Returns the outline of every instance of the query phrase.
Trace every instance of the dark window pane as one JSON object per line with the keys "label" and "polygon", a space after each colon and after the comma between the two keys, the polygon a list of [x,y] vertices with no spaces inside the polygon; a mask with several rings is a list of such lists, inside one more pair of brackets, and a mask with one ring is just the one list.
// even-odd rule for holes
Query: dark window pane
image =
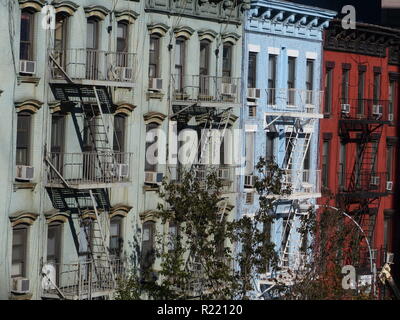
{"label": "dark window pane", "polygon": [[31,139],[30,130],[31,114],[19,113],[17,121],[17,138],[16,161],[16,165],[29,165],[30,140]]}

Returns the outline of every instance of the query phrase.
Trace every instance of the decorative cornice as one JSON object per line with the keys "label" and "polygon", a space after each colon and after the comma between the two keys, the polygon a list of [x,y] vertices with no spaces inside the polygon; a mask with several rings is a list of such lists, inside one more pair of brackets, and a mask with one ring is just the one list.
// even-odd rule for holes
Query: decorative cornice
{"label": "decorative cornice", "polygon": [[240,39],[240,35],[236,33],[232,32],[228,32],[230,33],[224,33],[222,34],[222,38],[223,42],[228,42],[234,44]]}
{"label": "decorative cornice", "polygon": [[218,33],[213,30],[209,29],[205,29],[197,31],[200,42],[202,40],[207,40],[211,42],[216,38],[217,34]]}
{"label": "decorative cornice", "polygon": [[38,215],[37,213],[28,212],[24,211],[20,211],[15,213],[9,217],[11,224],[12,227],[14,227],[20,224],[25,224],[32,225],[36,219],[37,219]]}
{"label": "decorative cornice", "polygon": [[165,25],[167,24],[159,23],[151,23],[153,24],[148,24],[147,27],[150,35],[154,34],[158,34],[160,36],[165,36],[166,32],[169,30],[169,26]]}
{"label": "decorative cornice", "polygon": [[147,210],[142,212],[139,214],[140,220],[141,218],[142,223],[149,221],[156,222],[158,218],[157,215],[157,211],[155,210]]}
{"label": "decorative cornice", "polygon": [[87,18],[94,17],[100,20],[104,20],[107,15],[108,15],[110,11],[106,8],[102,6],[98,5],[94,6],[85,7],[84,10]]}
{"label": "decorative cornice", "polygon": [[56,14],[61,13],[71,16],[75,13],[79,6],[80,5],[78,5],[71,1],[56,1],[58,2],[51,4],[54,6]]}
{"label": "decorative cornice", "polygon": [[182,37],[186,39],[187,40],[192,36],[195,30],[188,26],[180,26],[173,29],[176,38]]}
{"label": "decorative cornice", "polygon": [[126,102],[116,103],[116,110],[114,114],[117,115],[117,114],[122,115],[124,115],[129,116],[136,107],[135,105]]}
{"label": "decorative cornice", "polygon": [[130,24],[135,22],[135,21],[139,15],[138,13],[132,10],[125,10],[121,11],[115,12],[116,21],[119,22],[125,22],[130,23]]}
{"label": "decorative cornice", "polygon": [[56,209],[54,209],[44,213],[45,218],[47,223],[49,224],[54,222],[58,222],[63,223],[67,222],[70,215],[70,214],[66,212],[62,212]]}
{"label": "decorative cornice", "polygon": [[110,219],[116,216],[125,217],[127,216],[129,212],[132,208],[131,206],[123,205],[117,205],[113,207],[112,207],[109,213],[109,217]]}
{"label": "decorative cornice", "polygon": [[21,9],[31,9],[37,12],[40,12],[42,8],[45,4],[45,1],[43,0],[20,0],[18,1]]}
{"label": "decorative cornice", "polygon": [[22,102],[17,102],[15,103],[16,111],[19,112],[23,111],[27,111],[31,113],[35,113],[40,109],[43,104],[43,103],[37,100],[32,99],[30,100],[26,100]]}
{"label": "decorative cornice", "polygon": [[145,124],[154,123],[161,125],[163,121],[166,117],[167,116],[163,114],[158,112],[149,112],[143,115],[143,116],[145,123]]}

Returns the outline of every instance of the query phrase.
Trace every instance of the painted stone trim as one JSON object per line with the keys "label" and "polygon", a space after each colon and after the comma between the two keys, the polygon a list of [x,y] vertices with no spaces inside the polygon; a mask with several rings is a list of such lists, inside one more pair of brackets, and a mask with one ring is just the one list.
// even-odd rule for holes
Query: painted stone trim
{"label": "painted stone trim", "polygon": [[121,11],[115,12],[115,17],[117,22],[126,22],[130,24],[134,23],[138,17],[139,15],[138,13],[132,10],[125,10]]}
{"label": "painted stone trim", "polygon": [[100,20],[104,20],[107,15],[108,15],[110,11],[106,8],[98,5],[96,6],[85,7],[84,10],[87,18],[94,17],[99,19]]}
{"label": "painted stone trim", "polygon": [[12,215],[9,217],[11,224],[12,227],[14,227],[20,224],[25,224],[32,225],[39,215],[36,213],[35,213],[23,211],[21,212],[17,212]]}
{"label": "painted stone trim", "polygon": [[154,34],[158,34],[160,36],[165,36],[167,31],[169,30],[169,26],[166,25],[162,23],[156,23],[154,24],[148,24],[147,27],[150,35]]}
{"label": "painted stone trim", "polygon": [[152,123],[156,123],[160,125],[161,125],[163,121],[167,116],[161,113],[157,112],[149,112],[144,115],[143,116],[146,125],[147,124]]}
{"label": "painted stone trim", "polygon": [[15,104],[16,112],[27,111],[31,113],[35,113],[40,109],[43,104],[44,103],[37,100],[31,99],[32,100],[28,100],[21,102],[16,102]]}
{"label": "painted stone trim", "polygon": [[21,9],[31,9],[37,12],[40,12],[42,8],[45,4],[45,1],[43,0],[19,0],[19,4]]}
{"label": "painted stone trim", "polygon": [[75,13],[79,6],[80,5],[78,5],[71,1],[60,1],[56,3],[53,3],[53,5],[55,9],[56,14],[62,13],[71,16]]}

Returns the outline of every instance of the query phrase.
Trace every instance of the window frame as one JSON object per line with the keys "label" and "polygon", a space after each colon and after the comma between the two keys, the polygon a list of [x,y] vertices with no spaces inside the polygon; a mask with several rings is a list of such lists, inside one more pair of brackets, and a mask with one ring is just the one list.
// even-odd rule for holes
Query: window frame
{"label": "window frame", "polygon": [[[29,226],[25,224],[21,224],[14,227],[12,231],[13,232],[12,239],[12,251],[11,264],[12,266],[17,263],[21,263],[21,272],[17,274],[13,274],[13,268],[11,268],[11,278],[20,277],[26,277],[27,275],[28,254],[28,244],[29,230]],[[23,232],[23,239],[22,244],[16,245],[14,244],[15,236],[14,232]],[[15,259],[14,254],[15,250],[15,246],[22,247],[22,259]]]}
{"label": "window frame", "polygon": [[257,88],[257,52],[255,52],[249,51],[248,64],[248,77],[247,82],[248,88]]}
{"label": "window frame", "polygon": [[[31,160],[32,138],[32,114],[26,111],[22,111],[17,114],[17,122],[16,157],[16,165],[24,165],[29,166]],[[21,119],[25,118],[27,122],[27,126],[24,131],[19,127]],[[27,144],[23,145],[21,141],[21,132],[25,132],[27,136],[25,139]],[[22,153],[21,150],[25,150],[25,157],[24,161],[19,161],[19,153]]]}
{"label": "window frame", "polygon": [[[29,10],[22,10],[21,12],[20,25],[20,60],[34,61],[34,45],[35,23],[35,12],[33,12]],[[28,39],[26,40],[22,40],[22,24],[23,16],[27,16],[29,21]],[[22,45],[24,44],[28,45],[27,56],[25,57],[22,56]]]}
{"label": "window frame", "polygon": [[229,42],[225,42],[223,45],[222,64],[222,76],[225,80],[229,80],[232,78],[233,72],[233,50],[234,46]]}
{"label": "window frame", "polygon": [[333,82],[334,68],[332,67],[326,67],[325,80],[325,93],[324,114],[329,115],[332,111],[332,102]]}
{"label": "window frame", "polygon": [[[329,171],[330,157],[330,153],[331,139],[324,139],[323,142],[321,158],[321,183],[323,188],[329,189]],[[326,149],[326,155],[325,152],[325,146],[327,146]]]}
{"label": "window frame", "polygon": [[[149,79],[159,78],[160,76],[160,50],[161,46],[160,45],[161,39],[160,35],[154,34],[150,36],[149,45]],[[154,69],[154,73],[152,76],[152,66]],[[153,49],[153,45],[154,43],[154,47]]]}
{"label": "window frame", "polygon": [[[142,246],[141,245],[142,250],[141,254],[142,258],[142,268],[146,269],[151,267],[154,263],[155,257],[155,238],[156,224],[153,220],[148,220],[143,223]],[[149,238],[148,240],[144,240],[145,230],[148,229],[149,231]],[[147,242],[145,241],[149,241],[148,247],[145,247],[148,245],[143,242]]]}
{"label": "window frame", "polygon": [[113,145],[113,151],[116,152],[120,153],[124,153],[126,149],[126,120],[126,116],[121,115],[117,113],[114,117],[113,130],[114,128]]}
{"label": "window frame", "polygon": [[350,79],[350,69],[344,68],[343,67],[342,71],[341,94],[341,98],[344,104],[348,104],[349,102],[349,97]]}
{"label": "window frame", "polygon": [[359,70],[358,73],[358,85],[357,90],[358,90],[357,94],[358,100],[357,110],[357,114],[359,114],[363,115],[365,111],[364,108],[365,87],[366,79],[366,71],[364,70]]}
{"label": "window frame", "polygon": [[297,62],[297,58],[295,57],[289,56],[288,59],[288,64],[287,83],[288,95],[287,104],[290,105],[295,105],[296,101],[295,97],[296,85],[296,76]]}
{"label": "window frame", "polygon": [[[123,217],[119,216],[115,216],[110,219],[110,228],[109,243],[110,253],[115,256],[117,257],[121,256],[123,247]],[[114,236],[111,232],[112,228],[111,227],[112,223],[118,226],[118,233]],[[113,238],[117,238],[117,243],[118,245],[115,249],[112,245],[112,240]]]}
{"label": "window frame", "polygon": [[[148,172],[159,172],[157,171],[158,167],[158,163],[152,164],[150,164],[147,160],[147,156],[146,156],[148,148],[152,145],[156,143],[157,143],[157,149],[158,151],[158,134],[153,141],[147,141],[147,134],[152,130],[159,130],[161,126],[157,123],[153,122],[150,122],[146,124],[146,134],[145,153],[145,171]],[[158,152],[157,151],[157,156],[158,156]]]}
{"label": "window frame", "polygon": [[[184,85],[185,68],[186,60],[186,47],[187,43],[186,42],[187,40],[183,37],[177,37],[175,43],[175,59],[174,63],[176,76],[180,78],[176,79],[179,81],[178,84],[175,84],[175,88],[179,92],[183,93]],[[177,61],[177,57],[178,47],[179,49],[179,57],[180,57],[179,61]],[[176,63],[179,62],[178,64]]]}

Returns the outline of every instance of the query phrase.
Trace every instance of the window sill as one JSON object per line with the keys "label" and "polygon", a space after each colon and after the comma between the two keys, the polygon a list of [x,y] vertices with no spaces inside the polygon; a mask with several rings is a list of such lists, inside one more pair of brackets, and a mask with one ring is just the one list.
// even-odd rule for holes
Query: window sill
{"label": "window sill", "polygon": [[17,78],[17,82],[19,86],[22,83],[33,83],[36,87],[39,83],[41,78],[27,75],[18,75]]}
{"label": "window sill", "polygon": [[161,91],[147,91],[147,100],[152,99],[157,99],[162,100],[164,96],[164,93]]}
{"label": "window sill", "polygon": [[144,184],[143,186],[143,190],[146,191],[158,191],[160,187],[159,185],[153,184]]}
{"label": "window sill", "polygon": [[32,293],[20,294],[15,294],[11,292],[9,296],[9,300],[31,300],[32,298]]}
{"label": "window sill", "polygon": [[29,182],[25,182],[15,181],[13,184],[14,193],[16,190],[23,189],[27,189],[34,190],[37,184],[38,183]]}

